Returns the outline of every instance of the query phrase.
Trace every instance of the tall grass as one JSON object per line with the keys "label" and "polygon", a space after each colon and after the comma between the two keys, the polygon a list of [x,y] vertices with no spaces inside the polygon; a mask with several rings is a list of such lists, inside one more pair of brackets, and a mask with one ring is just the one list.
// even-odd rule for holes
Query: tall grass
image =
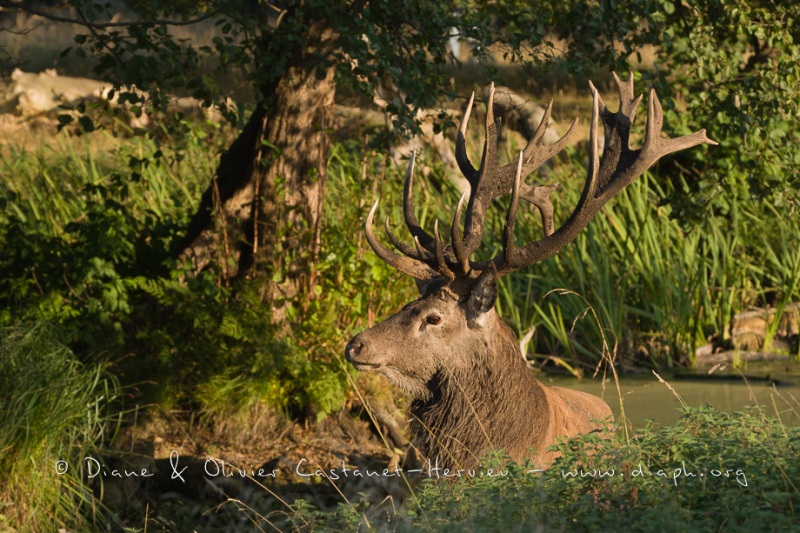
{"label": "tall grass", "polygon": [[[42,143],[33,151],[12,145],[6,145],[0,153],[0,168],[6,178],[0,184],[0,192],[7,201],[12,212],[0,219],[4,224],[14,217],[54,236],[63,235],[71,223],[81,221],[92,204],[103,203],[107,198],[103,195],[111,189],[118,195],[116,200],[130,203],[132,216],[144,219],[148,214],[160,217],[185,211],[187,218],[196,206],[209,176],[213,174],[215,160],[212,146],[220,141],[211,138],[205,128],[194,128],[180,143],[171,138],[136,137],[127,138],[113,137],[109,133],[98,132],[92,136],[72,138],[66,130]],[[210,150],[204,143],[212,143],[210,157],[196,157],[197,152]],[[185,157],[185,153],[173,151],[175,144],[192,153],[192,157]]]}
{"label": "tall grass", "polygon": [[0,459],[0,502],[0,518],[5,517],[20,531],[40,531],[79,527],[102,517],[102,508],[87,484],[83,461],[86,456],[98,457],[102,446],[112,438],[119,423],[119,386],[103,364],[87,365],[78,361],[72,351],[61,343],[57,331],[42,322],[24,327],[0,329]]}
{"label": "tall grass", "polygon": [[[580,320],[586,308],[579,299],[555,294],[552,290],[565,287],[583,295],[599,315],[610,339],[617,342],[622,355],[629,360],[642,356],[652,365],[693,364],[695,349],[713,336],[724,337],[735,314],[755,305],[777,304],[776,328],[785,305],[799,298],[797,255],[800,224],[796,218],[781,218],[771,207],[755,202],[740,207],[744,214],[737,225],[723,218],[709,219],[706,228],[684,226],[661,201],[671,193],[664,179],[648,172],[615,197],[578,237],[556,256],[501,280],[501,311],[521,333],[537,327],[536,347],[547,354],[555,350],[575,364],[581,358],[599,361],[600,332],[592,321]],[[556,222],[565,220],[579,197],[582,184],[561,162],[552,169],[550,178],[565,185],[557,194]],[[533,239],[542,232],[533,213],[518,225],[518,239]],[[501,208],[493,220],[494,234],[499,235],[504,215]],[[581,169],[582,155],[573,153],[567,163]],[[775,225],[762,222],[771,218]]]}
{"label": "tall grass", "polygon": [[[71,344],[83,353],[138,354],[150,363],[129,369],[126,380],[171,382],[160,398],[198,403],[217,418],[254,408],[244,397],[257,396],[287,412],[332,413],[342,401],[347,382],[339,367],[343,342],[354,332],[375,322],[416,295],[411,281],[383,264],[366,245],[361,226],[374,199],[381,197],[380,217],[388,216],[401,235],[400,200],[403,169],[354,140],[334,145],[330,155],[321,253],[315,271],[314,295],[300,295],[288,305],[292,338],[267,329],[259,306],[260,280],[247,284],[234,298],[209,274],[190,279],[170,259],[170,242],[181,235],[217,162],[214,148],[226,145],[225,131],[214,125],[185,124],[181,136],[156,135],[126,139],[97,133],[77,140],[62,136],[32,152],[4,146],[0,167],[7,178],[0,183],[0,242],[6,251],[0,261],[0,294],[9,305],[0,312],[6,325],[33,313],[66,327]],[[572,243],[551,259],[501,279],[500,312],[522,336],[535,330],[529,353],[551,356],[578,375],[581,365],[596,366],[604,335],[627,363],[660,366],[693,363],[695,348],[713,335],[724,336],[734,315],[753,304],[777,306],[772,335],[787,304],[800,296],[797,217],[784,217],[756,202],[736,206],[736,216],[711,218],[703,229],[682,224],[661,201],[672,193],[666,178],[647,173],[619,194]],[[422,224],[431,230],[434,219],[449,221],[459,195],[432,153],[419,158],[432,170],[428,176],[416,175],[417,213]],[[554,195],[557,222],[565,220],[580,196],[586,153],[572,148],[527,182],[561,181],[563,189]],[[481,257],[497,253],[505,215],[502,200],[491,212]],[[517,238],[521,243],[542,234],[537,214],[522,211]],[[583,299],[553,289],[568,289],[583,296],[596,312],[600,322],[586,319]],[[483,139],[475,138],[468,145],[476,152]],[[98,138],[105,143],[106,150],[96,150]],[[226,367],[224,372],[211,371],[218,363]],[[781,224],[766,223],[770,216]]]}
{"label": "tall grass", "polygon": [[[383,264],[367,246],[360,228],[373,199],[381,197],[380,217],[389,216],[401,235],[400,198],[403,169],[354,141],[334,145],[329,158],[322,249],[315,270],[315,294],[291,301],[287,312],[294,326],[293,339],[275,341],[263,328],[258,302],[259,281],[241,289],[234,302],[212,275],[184,281],[183,272],[171,262],[170,243],[181,235],[217,162],[214,148],[226,144],[225,132],[215,125],[186,124],[181,136],[156,135],[126,139],[97,133],[77,140],[62,135],[34,152],[4,146],[0,166],[6,178],[0,185],[0,240],[6,252],[0,260],[0,292],[9,304],[0,317],[6,324],[32,312],[80,333],[68,340],[87,353],[110,349],[114,354],[142,353],[161,380],[194,390],[164,396],[195,398],[220,418],[228,405],[250,409],[250,402],[231,402],[232,396],[269,396],[285,411],[293,404],[325,404],[318,414],[332,411],[346,384],[337,366],[343,342],[358,329],[370,325],[415,295],[412,282]],[[712,336],[724,337],[733,316],[753,304],[777,306],[771,333],[774,337],[782,309],[800,296],[797,253],[800,221],[754,202],[736,206],[736,216],[709,219],[706,228],[690,227],[671,217],[670,207],[660,203],[673,192],[665,178],[647,173],[614,198],[577,239],[553,258],[501,279],[500,312],[522,336],[535,330],[530,352],[553,357],[575,373],[598,362],[604,334],[627,363],[660,366],[693,363],[695,348]],[[434,220],[449,221],[459,195],[432,153],[419,158],[431,169],[429,176],[416,175],[417,215],[429,230]],[[571,148],[528,182],[560,181],[564,187],[554,195],[557,222],[565,220],[581,193],[586,153]],[[481,256],[497,253],[504,220],[503,201],[492,209]],[[536,213],[521,211],[517,237],[521,243],[542,234]],[[585,317],[583,300],[553,289],[568,289],[582,295],[596,312],[604,331]],[[331,385],[334,394],[301,392],[317,381]],[[129,376],[138,382],[152,380],[139,364]],[[215,363],[231,366],[224,373],[209,374]],[[468,145],[476,152],[483,139],[475,138]],[[330,372],[317,373],[317,362],[324,362]],[[95,149],[100,138],[107,149]],[[299,363],[304,353],[312,363]]]}

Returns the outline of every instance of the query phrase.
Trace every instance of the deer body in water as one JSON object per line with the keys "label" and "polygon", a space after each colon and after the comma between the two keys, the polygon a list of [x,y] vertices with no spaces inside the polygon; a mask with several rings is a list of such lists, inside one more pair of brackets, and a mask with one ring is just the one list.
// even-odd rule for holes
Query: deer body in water
{"label": "deer body in water", "polygon": [[[346,359],[358,370],[379,372],[414,397],[411,408],[412,427],[417,447],[426,458],[444,468],[474,468],[487,450],[503,450],[518,462],[530,457],[537,466],[547,466],[556,456],[544,450],[559,439],[597,430],[610,421],[611,412],[607,404],[598,397],[568,389],[544,386],[530,374],[513,332],[494,311],[499,277],[547,258],[571,241],[612,197],[664,155],[701,144],[716,144],[702,131],[674,139],[661,138],[662,110],[652,90],[643,148],[629,149],[628,140],[635,110],[641,99],[633,97],[633,76],[625,83],[615,76],[621,105],[616,113],[609,112],[594,87],[588,175],[578,205],[563,225],[555,230],[550,195],[559,185],[529,186],[521,180],[563,149],[574,135],[576,121],[563,137],[547,147],[541,143],[552,109],[552,101],[536,133],[517,159],[499,168],[496,163],[497,127],[493,117],[493,87],[489,93],[484,147],[479,168],[474,168],[466,154],[465,134],[473,102],[472,98],[459,128],[456,145],[456,159],[471,188],[458,203],[451,229],[451,244],[444,244],[436,223],[432,236],[420,227],[413,210],[413,155],[410,161],[404,187],[404,217],[415,243],[411,247],[392,234],[387,218],[385,228],[389,239],[401,254],[387,248],[377,238],[372,227],[377,201],[366,218],[367,239],[378,256],[396,269],[415,278],[422,296],[385,320],[355,336],[346,346]],[[503,252],[491,260],[480,262],[469,259],[480,245],[486,212],[493,199],[503,195],[511,195],[503,237]],[[515,244],[514,227],[520,198],[535,206],[542,217],[544,237],[520,247]],[[598,153],[598,122],[603,121],[605,140],[602,158]],[[463,235],[460,231],[463,205],[467,200]]]}

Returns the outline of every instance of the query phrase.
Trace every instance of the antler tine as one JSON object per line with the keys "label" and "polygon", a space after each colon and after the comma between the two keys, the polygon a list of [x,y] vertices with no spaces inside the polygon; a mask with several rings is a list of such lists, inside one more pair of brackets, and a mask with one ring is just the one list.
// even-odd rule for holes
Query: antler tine
{"label": "antler tine", "polygon": [[391,230],[389,222],[389,217],[385,218],[384,229],[392,245],[396,248],[403,254],[411,258],[425,262],[430,258],[430,254],[423,255],[419,255],[417,249],[407,245],[397,238]]}
{"label": "antler tine", "polygon": [[550,120],[552,111],[554,104],[554,99],[551,98],[546,107],[542,118],[536,130],[532,139],[527,145],[530,146],[540,143],[549,125]]}
{"label": "antler tine", "polygon": [[514,181],[511,192],[511,198],[509,207],[507,213],[503,237],[503,243],[504,257],[509,257],[514,255],[515,246],[514,237],[514,230],[519,197],[522,168],[523,155],[520,151],[517,168]]}
{"label": "antler tine", "polygon": [[457,265],[458,273],[463,276],[467,274],[469,270],[469,256],[461,245],[462,243],[458,230],[461,217],[463,203],[467,197],[468,193],[464,192],[460,198],[456,208],[451,228],[451,241],[453,251]]}
{"label": "antler tine", "polygon": [[[420,243],[418,238],[414,237],[413,239],[417,252],[420,256],[427,257],[431,254],[425,250]],[[427,266],[427,262],[426,260],[426,264]]]}
{"label": "antler tine", "polygon": [[487,98],[487,107],[485,123],[485,140],[479,169],[475,169],[468,157],[466,151],[466,132],[474,101],[474,91],[471,96],[458,130],[456,142],[456,159],[462,173],[470,184],[473,190],[477,187],[486,171],[488,164],[493,164],[496,151],[496,126],[493,109],[494,103],[495,85],[491,82]]}
{"label": "antler tine", "polygon": [[646,128],[644,146],[650,146],[652,141],[660,138],[660,134],[663,126],[663,111],[659,101],[654,90],[652,88],[650,94],[650,99],[648,103],[648,119],[646,124]]}
{"label": "antler tine", "polygon": [[[634,79],[633,72],[630,72],[627,81],[623,82],[615,72],[611,73],[617,87],[620,103],[620,110],[624,115],[628,117],[631,123],[634,121],[635,115],[643,97],[643,95],[634,98]],[[605,106],[601,99],[602,108],[601,111],[606,112]],[[590,84],[595,91],[594,86]]]}
{"label": "antler tine", "polygon": [[[590,157],[588,173],[585,185],[584,190],[578,204],[580,206],[594,197],[600,165],[600,156],[598,148],[598,127],[601,105],[603,110],[607,109],[601,98],[598,90],[592,86],[593,95],[592,112],[590,130],[590,139],[589,143],[590,147]],[[607,136],[605,147],[611,141]]]}
{"label": "antler tine", "polygon": [[[632,74],[625,83],[615,75],[614,79],[618,88],[620,107],[616,113],[609,112],[595,87],[590,84],[593,94],[592,122],[590,128],[590,158],[584,189],[576,207],[566,222],[550,235],[519,248],[513,247],[513,235],[504,237],[504,242],[511,244],[504,253],[503,261],[498,262],[498,274],[503,275],[550,257],[572,240],[591,220],[594,216],[613,196],[647,170],[655,161],[667,154],[702,144],[717,144],[706,136],[705,130],[677,138],[662,138],[663,112],[655,92],[651,90],[648,105],[648,114],[643,145],[641,149],[630,149],[629,144],[630,131],[634,114],[642,96],[634,97]],[[598,148],[598,123],[603,122],[606,141],[601,158]],[[512,205],[515,199],[520,193],[512,193]]]}
{"label": "antler tine", "polygon": [[477,183],[471,183],[473,188],[477,188],[484,177],[494,165],[496,161],[497,139],[497,126],[494,115],[494,105],[495,85],[491,82],[488,94],[485,127],[484,149],[483,149],[480,167],[478,171]]}
{"label": "antler tine", "polygon": [[466,212],[464,236],[458,246],[468,258],[479,246],[483,232],[483,224],[487,208],[493,199],[507,191],[510,186],[510,180],[507,187],[503,187],[503,178],[498,179],[495,166],[496,162],[497,140],[497,124],[494,117],[494,101],[495,87],[493,82],[488,91],[484,144],[481,159],[480,168],[470,175],[464,174],[470,183],[471,193]]}
{"label": "antler tine", "polygon": [[643,158],[650,164],[665,155],[702,144],[717,145],[719,144],[707,137],[706,130],[702,129],[691,134],[675,138],[662,138],[661,134],[663,123],[663,113],[661,105],[654,89],[651,89],[648,110],[649,114],[644,143],[642,148]]}
{"label": "antler tine", "polygon": [[429,280],[437,277],[438,273],[426,264],[412,258],[400,255],[393,251],[383,246],[377,238],[373,229],[373,219],[380,200],[376,200],[368,215],[365,225],[365,229],[367,240],[374,251],[381,259],[392,267],[419,280]]}
{"label": "antler tine", "polygon": [[470,161],[466,151],[466,132],[474,101],[475,94],[474,91],[471,95],[463,117],[458,130],[456,139],[455,154],[456,160],[460,170],[467,180],[472,184],[477,178],[477,171]]}
{"label": "antler tine", "polygon": [[439,273],[451,280],[456,277],[452,270],[449,267],[445,259],[443,249],[442,241],[439,233],[438,224],[438,220],[436,220],[434,224],[435,254],[436,265]]}
{"label": "antler tine", "polygon": [[[531,173],[562,150],[571,141],[577,130],[578,118],[574,120],[565,134],[553,144],[546,146],[542,145],[542,139],[548,128],[553,107],[553,100],[551,100],[546,108],[543,117],[532,138],[523,150],[518,158],[524,162],[519,176]],[[546,186],[527,186],[521,182],[519,196],[538,208],[542,219],[545,235],[550,235],[554,232],[553,209],[549,196],[553,191],[559,189],[560,185],[556,183]],[[512,160],[506,167],[518,166]]]}
{"label": "antler tine", "polygon": [[412,235],[420,240],[421,243],[426,249],[431,250],[434,244],[434,239],[422,229],[414,213],[413,198],[413,177],[417,150],[414,150],[409,161],[404,182],[403,207],[404,218],[407,226]]}
{"label": "antler tine", "polygon": [[519,195],[528,202],[536,206],[539,211],[542,221],[543,229],[546,236],[551,235],[554,231],[554,224],[553,215],[554,211],[550,196],[552,192],[560,189],[561,185],[557,183],[544,186],[528,186],[521,182]]}
{"label": "antler tine", "polygon": [[[542,119],[532,138],[523,150],[524,160],[523,174],[528,175],[544,163],[562,150],[566,145],[570,143],[577,130],[578,118],[574,120],[565,134],[557,141],[551,145],[545,146],[541,143],[548,126],[553,106],[552,98],[546,109]],[[513,161],[506,166],[516,166]]]}

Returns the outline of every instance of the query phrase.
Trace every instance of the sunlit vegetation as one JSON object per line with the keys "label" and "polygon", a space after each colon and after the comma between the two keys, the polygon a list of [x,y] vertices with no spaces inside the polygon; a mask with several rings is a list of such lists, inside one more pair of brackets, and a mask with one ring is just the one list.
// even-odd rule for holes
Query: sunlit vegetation
{"label": "sunlit vegetation", "polygon": [[[68,122],[58,135],[40,130],[0,148],[0,531],[112,529],[181,531],[212,523],[215,528],[450,530],[600,530],[624,527],[652,531],[698,529],[745,531],[797,528],[800,483],[798,430],[755,409],[740,413],[690,409],[676,426],[652,426],[604,440],[594,435],[560,444],[561,460],[543,475],[489,458],[485,466],[508,474],[446,483],[402,484],[406,501],[320,503],[310,498],[283,502],[261,485],[262,510],[233,499],[189,504],[120,497],[115,508],[99,482],[86,472],[86,456],[113,456],[116,434],[154,413],[178,413],[172,421],[211,434],[229,436],[269,416],[310,427],[363,416],[366,383],[341,357],[346,338],[414,298],[415,286],[375,257],[363,237],[362,224],[375,198],[398,228],[403,165],[390,158],[385,129],[366,127],[349,137],[331,135],[318,254],[304,291],[276,299],[286,318],[275,324],[263,298],[267,285],[286,273],[271,272],[272,279],[225,277],[231,254],[196,274],[178,246],[224,151],[243,124],[223,125],[161,114],[153,108],[151,129],[133,129],[104,114]],[[502,46],[491,48],[497,59],[454,70],[461,98],[491,74],[537,102],[545,92],[570,103],[557,105],[557,130],[590,105],[585,81],[592,76],[605,95],[610,68],[626,69],[646,47],[653,67],[636,73],[637,92],[654,86],[665,109],[664,131],[676,136],[703,128],[719,143],[666,158],[617,196],[573,243],[545,262],[502,279],[499,311],[521,338],[535,331],[527,347],[528,360],[554,363],[579,376],[610,355],[621,370],[694,366],[698,347],[736,348],[729,337],[734,316],[750,309],[770,310],[757,349],[796,359],[800,351],[796,329],[780,345],[772,343],[793,303],[800,300],[800,116],[798,8],[771,3],[639,1],[627,3],[612,15],[598,2],[541,3],[539,28],[523,16],[509,18],[510,35],[521,35],[520,24],[539,38],[580,26],[564,53],[537,59],[533,70],[517,68]],[[416,182],[422,224],[448,220],[460,194],[438,152],[428,146],[418,157],[429,172]],[[563,185],[553,197],[557,222],[565,220],[579,198],[587,163],[586,143],[577,143],[526,180]],[[489,220],[481,255],[492,256],[500,245],[505,209],[499,204]],[[527,241],[542,232],[535,212],[521,213],[516,236]],[[500,156],[504,162],[521,148],[520,138],[505,135]],[[467,143],[477,158],[483,137],[473,130]],[[425,85],[406,80],[412,93],[430,98]],[[564,83],[527,82],[531,74]],[[325,476],[310,475],[311,483],[327,487]],[[387,457],[403,455],[386,443]]]}

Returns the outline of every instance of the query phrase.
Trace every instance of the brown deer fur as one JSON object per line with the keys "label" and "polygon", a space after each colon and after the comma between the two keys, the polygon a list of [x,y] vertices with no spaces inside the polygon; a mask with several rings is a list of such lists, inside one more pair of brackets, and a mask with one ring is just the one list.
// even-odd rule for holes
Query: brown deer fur
{"label": "brown deer fur", "polygon": [[[513,332],[499,317],[492,307],[475,318],[470,316],[471,285],[496,284],[496,280],[487,275],[485,280],[441,287],[432,287],[426,295],[374,327],[356,336],[347,347],[348,358],[358,369],[378,371],[413,396],[411,425],[417,447],[425,459],[444,468],[476,468],[484,452],[502,450],[519,463],[530,457],[539,468],[548,465],[556,456],[544,449],[561,437],[568,437],[602,428],[598,422],[612,416],[605,402],[595,396],[557,387],[546,387],[533,377],[526,365]],[[440,323],[433,325],[425,322],[431,316],[440,316]]]}

